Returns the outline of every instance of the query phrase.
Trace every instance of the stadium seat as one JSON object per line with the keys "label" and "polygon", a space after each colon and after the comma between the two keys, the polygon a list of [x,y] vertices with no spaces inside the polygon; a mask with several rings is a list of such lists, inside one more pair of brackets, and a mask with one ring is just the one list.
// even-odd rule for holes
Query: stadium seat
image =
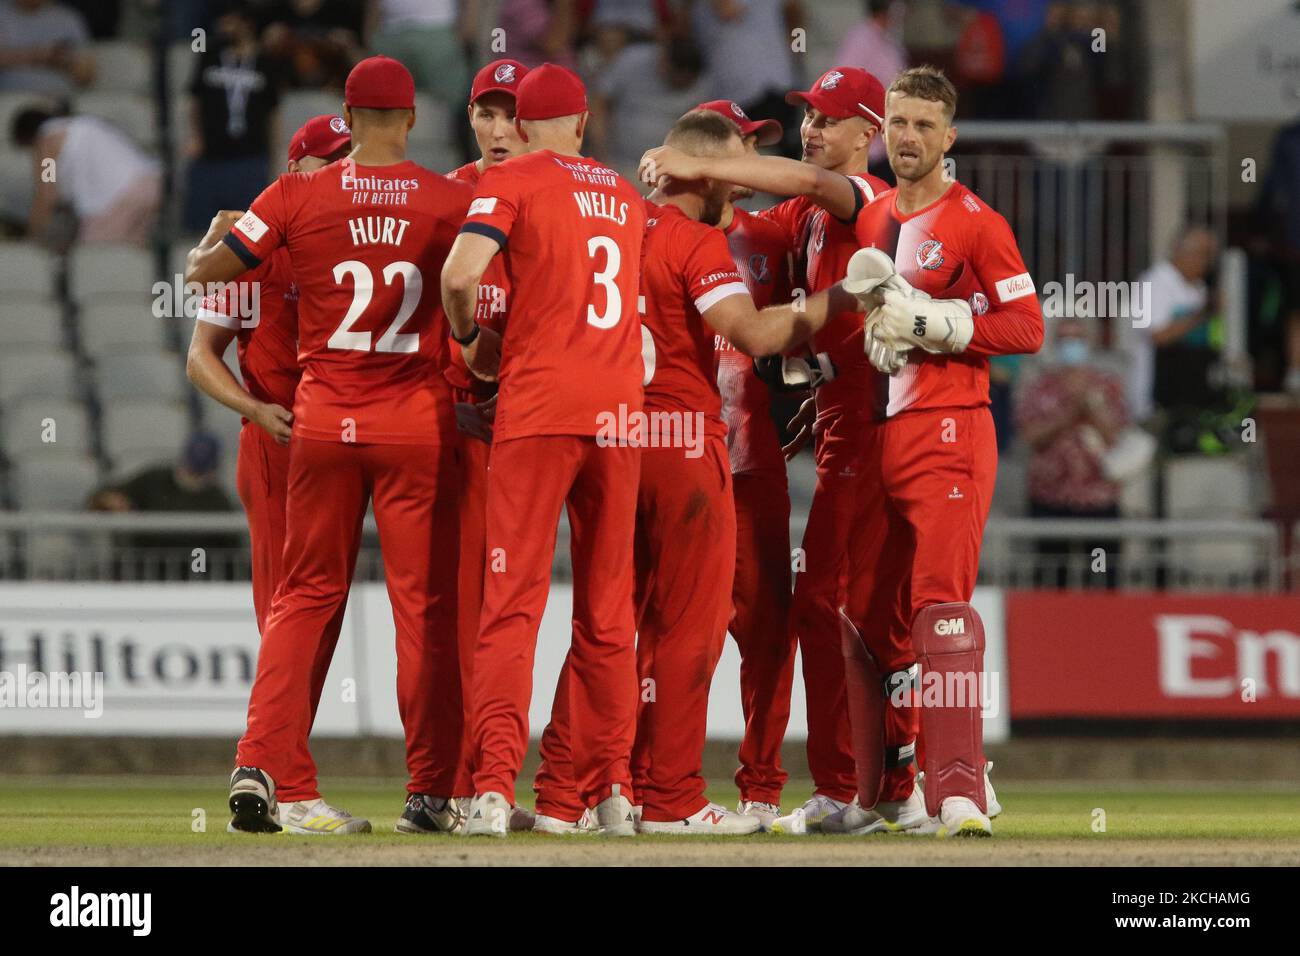
{"label": "stadium seat", "polygon": [[157,145],[157,112],[153,100],[146,94],[131,94],[119,92],[89,92],[76,95],[73,113],[98,117],[107,121],[129,136],[140,147],[147,152],[153,152]]}
{"label": "stadium seat", "polygon": [[[90,419],[84,404],[73,399],[47,398],[29,398],[14,402],[3,411],[3,450],[5,457],[12,461],[27,457],[52,457],[70,454],[85,456],[92,451]],[[47,434],[54,440],[45,441]]]}
{"label": "stadium seat", "polygon": [[103,408],[102,432],[104,453],[111,460],[115,476],[144,464],[174,460],[179,453],[190,430],[189,417],[184,403],[178,400],[162,402],[144,399],[126,399],[107,404]]}
{"label": "stadium seat", "polygon": [[148,251],[124,244],[91,244],[75,248],[69,256],[69,289],[73,298],[83,305],[101,296],[127,296],[152,297],[157,278],[153,255]]}
{"label": "stadium seat", "polygon": [[101,402],[106,406],[119,400],[134,398],[179,399],[184,395],[183,372],[176,355],[163,349],[147,350],[112,351],[97,357],[95,364],[98,389]]}
{"label": "stadium seat", "polygon": [[144,44],[128,41],[100,41],[93,45],[97,68],[93,88],[95,92],[146,94],[150,88],[153,58],[150,51]]}
{"label": "stadium seat", "polygon": [[[30,154],[14,147],[7,141],[0,141],[0,215],[13,222],[24,222],[28,216],[35,193]],[[8,130],[7,124],[2,128]]]}
{"label": "stadium seat", "polygon": [[1258,513],[1252,495],[1250,469],[1244,460],[1230,457],[1216,458],[1189,456],[1172,459],[1166,463],[1164,471],[1167,516],[1171,518],[1215,518],[1252,517]]}
{"label": "stadium seat", "polygon": [[10,473],[10,487],[15,506],[24,510],[81,510],[90,494],[97,486],[99,479],[98,467],[93,458],[49,458],[33,457],[16,462]]}
{"label": "stadium seat", "polygon": [[[273,144],[272,154],[276,161],[276,168],[283,169],[283,159],[286,155],[289,138],[304,123],[315,116],[327,113],[340,113],[342,106],[342,96],[338,93],[332,93],[295,90],[287,93],[280,101],[279,141]],[[424,123],[422,115],[419,122]]]}
{"label": "stadium seat", "polygon": [[79,322],[81,345],[87,355],[98,356],[117,350],[124,351],[134,349],[145,351],[157,351],[166,348],[164,322],[173,320],[158,318],[147,308],[116,304],[100,306],[92,303],[82,307]]}
{"label": "stadium seat", "polygon": [[36,243],[20,242],[0,242],[0,287],[6,297],[21,294],[32,296],[51,297],[54,293],[55,285],[56,261]]}
{"label": "stadium seat", "polygon": [[7,406],[20,397],[44,396],[65,398],[76,394],[76,364],[74,358],[65,351],[45,348],[12,348],[0,353],[0,406]]}
{"label": "stadium seat", "polygon": [[16,296],[0,298],[0,349],[7,349],[13,346],[36,346],[52,349],[62,349],[65,342],[62,309],[57,303],[40,297]]}

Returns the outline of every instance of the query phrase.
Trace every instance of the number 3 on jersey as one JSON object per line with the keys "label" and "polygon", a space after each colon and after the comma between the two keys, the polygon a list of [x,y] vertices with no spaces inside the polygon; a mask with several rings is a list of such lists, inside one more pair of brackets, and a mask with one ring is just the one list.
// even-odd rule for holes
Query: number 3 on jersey
{"label": "number 3 on jersey", "polygon": [[594,273],[593,281],[605,289],[606,297],[606,306],[603,313],[597,314],[594,304],[587,304],[587,322],[600,329],[608,329],[614,327],[621,317],[622,307],[621,293],[616,284],[616,279],[621,263],[620,246],[608,236],[594,236],[588,239],[588,253],[595,260],[598,250],[602,250],[606,253],[605,268]]}
{"label": "number 3 on jersey", "polygon": [[[403,297],[396,317],[374,344],[373,351],[388,353],[417,353],[419,348],[419,334],[399,332],[415,311],[422,293],[422,276],[415,264],[405,261],[394,261],[384,268],[382,277],[386,285],[391,285],[397,276],[401,275],[403,283]],[[367,265],[354,259],[338,263],[333,269],[335,283],[342,283],[346,276],[351,276],[353,283],[353,299],[340,326],[332,333],[326,345],[331,349],[371,351],[371,332],[352,332],[352,327],[361,317],[370,303],[374,287],[373,275]]]}

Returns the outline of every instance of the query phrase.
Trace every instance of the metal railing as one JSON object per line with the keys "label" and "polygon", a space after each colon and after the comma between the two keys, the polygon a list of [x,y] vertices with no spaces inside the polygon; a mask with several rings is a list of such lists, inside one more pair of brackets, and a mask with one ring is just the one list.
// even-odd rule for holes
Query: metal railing
{"label": "metal railing", "polygon": [[[1280,526],[1269,521],[994,518],[985,530],[979,583],[1012,588],[1097,588],[1280,592],[1290,571],[1292,581],[1300,581],[1300,526],[1296,527],[1291,556],[1284,555]],[[246,524],[241,514],[139,514],[0,512],[0,581],[245,581],[250,574]],[[366,518],[356,578],[359,582],[383,580],[383,565],[374,519]],[[561,521],[553,570],[555,580],[570,580],[567,522]],[[792,543],[798,546],[807,515],[796,512],[791,521]]]}
{"label": "metal railing", "polygon": [[952,154],[957,179],[976,192],[1008,220],[1040,290],[1050,280],[1128,281],[1168,253],[1167,244],[1187,225],[1205,225],[1226,238],[1227,188],[1227,138],[1223,126],[1207,123],[1089,122],[1080,123],[971,121],[958,123],[958,138]]}
{"label": "metal railing", "polygon": [[1271,521],[1198,520],[1000,518],[991,520],[985,530],[979,581],[1008,588],[1065,587],[1075,589],[1093,588],[1278,592],[1284,588],[1287,568],[1280,527]]}

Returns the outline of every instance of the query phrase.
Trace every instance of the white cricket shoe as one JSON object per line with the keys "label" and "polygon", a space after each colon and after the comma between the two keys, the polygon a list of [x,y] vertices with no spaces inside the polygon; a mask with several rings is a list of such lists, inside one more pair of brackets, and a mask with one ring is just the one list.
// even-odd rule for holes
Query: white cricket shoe
{"label": "white cricket shoe", "polygon": [[[987,816],[991,819],[1001,814],[1003,808],[997,798],[992,785],[990,775],[994,765],[992,761],[987,761],[985,765],[985,785]],[[916,781],[916,787],[923,788],[925,773],[922,771],[917,774]]]}
{"label": "white cricket shoe", "polygon": [[641,834],[665,834],[699,836],[742,836],[758,832],[761,828],[761,821],[755,816],[733,812],[718,804],[709,803],[698,812],[682,820],[658,822],[641,819],[638,828]]}
{"label": "white cricket shoe", "polygon": [[491,791],[481,794],[475,795],[470,804],[468,820],[464,833],[468,836],[490,836],[504,838],[507,834],[509,827],[509,820],[513,809],[510,803],[501,793]]}
{"label": "white cricket shoe", "polygon": [[737,807],[737,813],[757,818],[760,822],[761,829],[765,832],[770,831],[775,820],[781,816],[781,809],[779,804],[767,802],[741,800]]}
{"label": "white cricket shoe", "polygon": [[329,805],[322,797],[314,800],[279,804],[278,821],[285,832],[298,835],[320,836],[325,835],[346,835],[371,832],[371,825],[369,821],[352,815],[346,811]]}
{"label": "white cricket shoe", "polygon": [[929,820],[921,790],[915,787],[909,797],[900,801],[880,801],[871,810],[863,810],[856,800],[824,819],[821,828],[823,833],[850,835],[854,836],[880,832],[889,833],[899,833],[921,826]]}
{"label": "white cricket shoe", "polygon": [[596,831],[597,827],[593,811],[589,807],[575,823],[543,814],[537,814],[532,827],[533,832],[557,835],[593,835]]}
{"label": "white cricket shoe", "polygon": [[627,797],[623,796],[620,784],[613,784],[611,790],[611,796],[598,804],[595,809],[596,834],[601,836],[622,837],[636,836],[637,826],[634,818],[633,807]]}
{"label": "white cricket shoe", "polygon": [[771,832],[786,834],[801,834],[820,830],[823,822],[828,816],[844,808],[849,804],[834,799],[822,794],[814,794],[814,796],[790,814],[775,818],[770,827]]}
{"label": "white cricket shoe", "polygon": [[992,829],[989,817],[980,811],[974,801],[966,797],[955,796],[946,798],[941,805],[939,816],[930,818],[923,825],[907,830],[909,834],[924,835],[931,835],[942,838],[953,837],[992,837]]}

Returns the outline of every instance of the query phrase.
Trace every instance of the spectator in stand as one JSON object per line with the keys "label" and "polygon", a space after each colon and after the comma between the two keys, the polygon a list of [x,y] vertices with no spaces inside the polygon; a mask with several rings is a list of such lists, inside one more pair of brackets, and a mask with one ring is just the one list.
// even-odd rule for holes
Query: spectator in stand
{"label": "spectator in stand", "polygon": [[1283,285],[1283,313],[1286,325],[1286,364],[1282,385],[1285,390],[1300,399],[1300,117],[1291,123],[1279,129],[1274,140],[1271,161],[1263,183],[1257,210],[1264,235],[1270,237],[1270,251]]}
{"label": "spectator in stand", "polygon": [[[188,437],[177,462],[145,468],[124,482],[101,488],[91,495],[87,507],[91,511],[136,512],[225,512],[234,510],[230,497],[217,481],[217,473],[222,451],[219,439],[209,433],[197,432]],[[197,545],[212,548],[237,548],[241,546],[240,535],[202,534],[197,541],[194,533],[138,532],[130,535],[123,543],[136,549],[182,549],[187,552]]]}
{"label": "spectator in stand", "polygon": [[[895,76],[908,66],[906,50],[898,38],[901,16],[901,5],[891,0],[865,0],[865,18],[853,26],[844,36],[834,57],[834,64],[863,68],[877,78],[887,90]],[[873,165],[885,159],[884,136],[875,136],[872,141],[869,157]]]}
{"label": "spectator in stand", "polygon": [[593,156],[611,164],[634,180],[639,159],[645,150],[661,144],[666,131],[683,115],[705,99],[708,89],[699,81],[703,63],[699,48],[687,37],[669,38],[665,35],[660,42],[633,43],[623,48],[611,64],[597,75],[590,89],[590,118],[586,140]]}
{"label": "spectator in stand", "polygon": [[661,20],[666,21],[667,15],[657,10],[658,5],[644,0],[596,0],[588,25],[592,41],[598,60],[595,71],[599,73],[613,64],[622,50],[629,45],[652,43],[657,39]]}
{"label": "spectator in stand", "polygon": [[126,135],[101,118],[86,116],[57,116],[47,108],[30,107],[15,114],[10,137],[16,146],[32,150],[35,193],[26,228],[28,238],[51,242],[50,229],[61,203],[69,207],[78,219],[76,238],[82,242],[121,242],[146,244],[157,222],[163,189],[159,161],[143,153]]}
{"label": "spectator in stand", "polygon": [[1047,10],[1052,0],[960,0],[962,5],[993,14],[997,18],[1002,34],[1006,59],[1008,63],[1016,62],[1024,45],[1040,33],[1047,19]]}
{"label": "spectator in stand", "polygon": [[[1051,359],[1043,371],[1024,386],[1015,405],[1017,433],[1030,449],[1028,484],[1031,513],[1033,517],[1091,519],[1119,517],[1120,486],[1107,478],[1102,465],[1106,452],[1114,447],[1130,422],[1120,377],[1091,363],[1090,329],[1084,321],[1072,318],[1058,319]],[[1051,571],[1037,580],[1040,586],[1062,587],[1082,573],[1086,586],[1114,585],[1120,542],[1112,540],[1057,539],[1049,537],[1038,540],[1037,553],[1052,559]],[[1105,573],[1091,572],[1095,547],[1105,551]]]}
{"label": "spectator in stand", "polygon": [[65,97],[73,93],[76,88],[88,86],[95,77],[95,62],[89,47],[90,36],[84,21],[77,12],[49,0],[0,0],[0,92],[9,91],[33,92]]}
{"label": "spectator in stand", "polygon": [[268,54],[286,66],[285,81],[291,87],[341,91],[351,67],[363,56],[361,41],[363,17],[360,0],[274,0],[262,13],[261,19],[266,25],[262,35],[263,46]]}
{"label": "spectator in stand", "polygon": [[494,55],[505,55],[518,60],[530,69],[544,62],[552,62],[576,71],[577,67],[575,47],[581,19],[580,12],[581,0],[502,0],[498,15],[500,22],[510,25],[507,48],[503,51],[494,51]]}
{"label": "spectator in stand", "polygon": [[60,0],[64,5],[73,9],[81,16],[86,25],[91,37],[97,40],[113,40],[118,39],[124,0]]}
{"label": "spectator in stand", "polygon": [[[1131,362],[1129,380],[1129,404],[1135,421],[1146,421],[1155,411],[1157,402],[1168,404],[1196,404],[1207,385],[1205,377],[1217,349],[1212,347],[1209,324],[1218,309],[1217,294],[1211,295],[1207,281],[1216,266],[1219,245],[1213,233],[1206,228],[1196,227],[1182,231],[1169,260],[1157,263],[1138,277],[1138,285],[1147,299],[1148,314],[1143,325],[1133,324],[1127,335]],[[1190,396],[1186,402],[1179,402],[1180,393]]]}
{"label": "spectator in stand", "polygon": [[[1027,115],[1036,120],[1089,120],[1126,117],[1140,98],[1131,94],[1132,76],[1131,52],[1121,34],[1118,10],[1111,4],[1085,0],[1057,0],[1048,7],[1042,30],[1025,44],[1019,53],[1018,74]],[[1094,48],[1102,37],[1105,43],[1104,53]],[[1114,95],[1127,90],[1129,95]]]}
{"label": "spectator in stand", "polygon": [[786,103],[784,94],[803,85],[796,80],[790,29],[803,21],[802,4],[796,0],[696,0],[693,7],[693,31],[706,55],[703,83],[709,98],[723,96],[738,103],[752,119],[777,119],[786,133],[781,152],[793,158],[800,157],[799,129],[803,111]]}
{"label": "spectator in stand", "polygon": [[[367,13],[372,49],[377,53],[400,60],[410,71],[418,89],[430,93],[449,106],[454,106],[459,124],[459,105],[465,101],[471,74],[466,58],[466,46],[472,39],[479,0],[370,0]],[[515,50],[515,24],[503,14],[501,22],[509,25],[509,53],[497,54],[520,59]]]}
{"label": "spectator in stand", "polygon": [[960,26],[958,38],[952,53],[951,77],[958,90],[966,115],[982,117],[999,115],[1005,96],[1003,85],[1006,64],[1004,39],[999,21],[994,14],[964,5],[955,8],[956,19]]}
{"label": "spectator in stand", "polygon": [[245,209],[261,191],[266,182],[279,100],[279,74],[274,60],[259,46],[257,21],[251,8],[241,0],[223,0],[215,19],[215,43],[199,56],[189,90],[191,96],[190,129],[187,151],[190,161],[183,221],[185,230],[204,233],[215,209]]}

